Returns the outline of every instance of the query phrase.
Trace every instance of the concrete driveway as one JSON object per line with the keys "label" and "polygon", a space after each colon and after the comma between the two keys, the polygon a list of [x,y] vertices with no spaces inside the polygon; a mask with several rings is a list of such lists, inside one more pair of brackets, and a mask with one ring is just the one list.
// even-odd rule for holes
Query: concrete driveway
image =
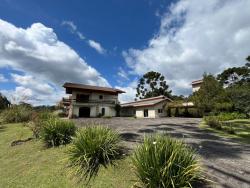
{"label": "concrete driveway", "polygon": [[75,119],[78,126],[85,126],[89,124],[96,124],[105,125],[119,132],[127,146],[132,149],[140,142],[144,134],[148,134],[158,132],[163,132],[182,140],[197,150],[200,156],[206,172],[211,180],[215,182],[212,187],[248,188],[250,187],[250,145],[237,142],[233,140],[224,138],[206,130],[201,130],[198,126],[202,119],[194,118],[169,118],[147,119],[121,118],[110,118],[112,119],[99,118]]}

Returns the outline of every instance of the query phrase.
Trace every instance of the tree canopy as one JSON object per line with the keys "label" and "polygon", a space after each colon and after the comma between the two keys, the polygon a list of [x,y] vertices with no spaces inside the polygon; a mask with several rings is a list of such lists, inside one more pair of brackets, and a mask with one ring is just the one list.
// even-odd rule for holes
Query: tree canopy
{"label": "tree canopy", "polygon": [[195,92],[191,98],[194,102],[197,107],[203,112],[210,112],[218,108],[220,108],[220,106],[226,107],[226,108],[230,107],[230,100],[222,86],[216,79],[213,75],[208,74],[204,74],[202,84],[200,88],[197,92]]}
{"label": "tree canopy", "polygon": [[169,90],[169,87],[166,82],[165,78],[162,74],[158,72],[150,71],[143,75],[142,78],[139,79],[138,84],[136,90],[137,91],[136,98],[142,99],[145,98],[155,97],[161,95],[163,95],[169,97],[171,96],[171,90]]}
{"label": "tree canopy", "polygon": [[[229,86],[237,83],[237,84],[241,85],[246,82],[250,82],[250,64],[248,63],[247,62],[244,66],[240,67],[235,67],[229,68],[225,70],[220,74],[217,77],[217,78],[220,82],[222,84],[226,86]],[[248,57],[247,60],[249,59],[250,61],[250,57]]]}
{"label": "tree canopy", "polygon": [[7,108],[10,104],[11,104],[7,98],[0,93],[0,110]]}

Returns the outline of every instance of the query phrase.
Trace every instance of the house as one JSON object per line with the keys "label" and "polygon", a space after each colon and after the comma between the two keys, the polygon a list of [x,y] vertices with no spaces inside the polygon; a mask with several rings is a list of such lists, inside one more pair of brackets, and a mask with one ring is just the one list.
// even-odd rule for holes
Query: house
{"label": "house", "polygon": [[191,83],[192,87],[192,91],[195,92],[199,90],[203,81],[202,79],[200,80],[196,80]]}
{"label": "house", "polygon": [[118,89],[105,87],[94,86],[74,83],[66,83],[62,86],[66,89],[66,94],[71,94],[70,98],[69,118],[78,117],[87,117],[110,116],[116,116],[115,106],[119,103],[118,100],[118,94],[125,93],[124,91]]}
{"label": "house", "polygon": [[138,118],[150,118],[163,117],[167,115],[165,110],[164,109],[167,103],[172,101],[172,100],[164,96],[157,96],[159,97],[155,97],[143,99],[138,101],[121,104],[121,116],[134,116]]}

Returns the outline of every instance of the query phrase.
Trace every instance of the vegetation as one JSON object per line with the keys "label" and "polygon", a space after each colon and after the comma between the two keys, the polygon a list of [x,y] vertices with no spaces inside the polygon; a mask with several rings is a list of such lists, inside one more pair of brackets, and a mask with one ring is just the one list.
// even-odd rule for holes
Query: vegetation
{"label": "vegetation", "polygon": [[54,116],[51,112],[47,111],[43,111],[39,112],[33,112],[31,117],[31,121],[26,124],[26,126],[30,128],[33,133],[33,136],[36,138],[40,138],[41,136],[41,131],[43,126],[48,119],[53,118],[54,118]]}
{"label": "vegetation", "polygon": [[70,148],[68,153],[69,155],[69,165],[72,169],[74,174],[81,180],[88,179],[90,180],[93,176],[96,176],[101,166],[106,168],[110,165],[114,165],[114,161],[120,154],[120,148],[119,144],[121,140],[118,133],[108,128],[100,126],[90,126],[79,131],[76,135]]}
{"label": "vegetation", "polygon": [[3,123],[14,123],[23,122],[27,122],[31,119],[32,113],[32,108],[24,105],[12,105],[11,107],[7,108],[1,112],[0,117],[1,115],[0,119],[2,119]]}
{"label": "vegetation", "polygon": [[[1,176],[0,187],[23,187],[27,188],[42,187],[54,187],[67,188],[72,187],[77,188],[86,187],[82,183],[76,184],[73,180],[68,177],[69,176],[68,171],[64,169],[66,164],[64,159],[67,158],[67,152],[69,145],[62,147],[56,147],[48,149],[45,149],[42,142],[37,139],[32,140],[21,145],[10,147],[10,143],[14,140],[20,139],[24,139],[31,136],[32,133],[28,127],[21,126],[21,124],[9,124],[3,126],[0,130],[0,156],[1,160],[0,167],[0,172]],[[128,158],[117,161],[116,168],[110,167],[106,169],[101,169],[94,181],[89,182],[89,187],[96,188],[114,187],[125,188],[131,187],[133,183],[132,180],[135,178],[130,167]]]}
{"label": "vegetation", "polygon": [[140,99],[154,97],[162,95],[169,97],[170,97],[172,91],[167,89],[169,89],[169,87],[166,83],[165,77],[160,73],[158,72],[150,71],[143,75],[143,76],[139,81],[136,90],[137,91],[136,98],[138,98]]}
{"label": "vegetation", "polygon": [[197,92],[195,92],[191,98],[194,102],[198,109],[204,113],[208,113],[212,111],[216,108],[218,109],[219,106],[223,105],[223,107],[228,106],[228,108],[232,108],[232,106],[230,104],[231,101],[230,100],[222,86],[219,83],[215,78],[214,76],[205,74],[203,77],[203,82],[200,88]]}
{"label": "vegetation", "polygon": [[200,166],[197,160],[195,152],[191,149],[181,142],[164,135],[157,135],[153,136],[145,137],[144,142],[136,149],[132,158],[134,169],[139,181],[137,184],[138,187],[156,188],[173,187],[190,187],[195,182],[201,179],[201,173]]}
{"label": "vegetation", "polygon": [[226,137],[227,137],[238,140],[242,142],[250,144],[250,120],[248,119],[237,119],[233,120],[227,121],[222,121],[220,122],[221,126],[221,130],[215,129],[208,126],[204,120],[205,124],[201,124],[201,128],[207,129],[219,134],[220,135]]}
{"label": "vegetation", "polygon": [[10,106],[11,103],[10,102],[7,98],[0,93],[0,110],[3,110]]}
{"label": "vegetation", "polygon": [[222,129],[221,121],[217,118],[219,117],[213,116],[206,116],[208,117],[204,117],[204,119],[207,125],[211,127],[212,128],[214,128],[220,130]]}
{"label": "vegetation", "polygon": [[43,124],[41,132],[41,137],[48,147],[52,147],[56,146],[63,145],[70,143],[72,139],[72,135],[73,137],[75,135],[76,127],[72,121],[60,120],[62,119],[56,118],[50,118],[43,122]]}

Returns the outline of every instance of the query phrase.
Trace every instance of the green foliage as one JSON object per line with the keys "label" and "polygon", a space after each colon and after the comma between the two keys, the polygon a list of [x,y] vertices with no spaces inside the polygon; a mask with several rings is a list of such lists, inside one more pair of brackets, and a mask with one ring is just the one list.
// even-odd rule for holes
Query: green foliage
{"label": "green foliage", "polygon": [[222,129],[222,125],[218,117],[214,116],[208,116],[204,117],[204,122],[205,120],[206,124],[212,128],[214,128],[220,130]]}
{"label": "green foliage", "polygon": [[33,111],[31,107],[29,107],[21,105],[12,105],[11,107],[7,108],[1,112],[0,117],[4,123],[13,123],[24,122],[28,122],[31,118]]}
{"label": "green foliage", "polygon": [[10,106],[10,104],[11,104],[7,98],[0,93],[0,110],[6,109],[6,108]]}
{"label": "green foliage", "polygon": [[196,158],[196,154],[192,149],[188,147],[182,142],[169,137],[165,135],[156,135],[152,136],[145,137],[143,142],[135,151],[132,157],[133,167],[134,165],[135,172],[139,180],[137,187],[155,188],[176,187],[191,187],[192,184],[201,178],[201,171],[200,166]]}
{"label": "green foliage", "polygon": [[226,91],[228,95],[234,106],[234,109],[242,113],[250,114],[250,82],[242,85],[237,85],[231,86],[227,88],[226,87]]}
{"label": "green foliage", "polygon": [[217,116],[218,120],[221,121],[227,121],[237,119],[243,119],[247,118],[246,115],[247,114],[237,113],[239,112],[234,112],[232,113],[219,113]]}
{"label": "green foliage", "polygon": [[166,83],[165,77],[160,73],[158,72],[150,71],[143,75],[143,76],[139,81],[137,87],[137,92],[136,97],[140,99],[154,97],[162,95],[169,97],[170,97],[172,91],[167,89],[169,89],[169,87]]}
{"label": "green foliage", "polygon": [[231,86],[236,84],[241,85],[244,83],[249,82],[250,82],[250,68],[248,64],[244,65],[246,66],[239,67],[235,67],[229,68],[225,70],[220,74],[217,77],[217,78],[220,82],[222,85]]}
{"label": "green foliage", "polygon": [[63,145],[70,143],[72,139],[72,135],[73,137],[75,135],[76,127],[72,121],[60,120],[62,119],[56,118],[49,118],[42,123],[41,136],[43,140],[46,144],[49,147],[53,146],[52,147],[56,146]]}
{"label": "green foliage", "polygon": [[90,126],[80,130],[76,135],[71,146],[69,150],[69,165],[72,169],[74,174],[81,180],[89,178],[89,180],[94,176],[96,176],[101,166],[108,167],[106,166],[114,164],[115,159],[120,155],[120,148],[119,144],[121,140],[118,133],[108,128],[100,126]]}
{"label": "green foliage", "polygon": [[116,116],[119,117],[120,117],[121,105],[120,104],[116,104],[115,106]]}
{"label": "green foliage", "polygon": [[201,86],[199,90],[193,94],[194,95],[190,98],[194,101],[194,103],[201,112],[206,112],[204,113],[210,112],[215,109],[215,106],[220,106],[226,103],[230,103],[231,102],[225,91],[218,81],[214,78],[214,76],[205,74],[203,77],[203,81]]}
{"label": "green foliage", "polygon": [[30,129],[33,133],[33,136],[36,138],[40,138],[41,134],[41,131],[43,126],[48,119],[53,118],[54,118],[54,116],[51,112],[47,111],[41,111],[39,112],[33,112],[31,117],[31,121],[26,124]]}
{"label": "green foliage", "polygon": [[214,109],[212,109],[216,112],[229,112],[233,110],[233,104],[230,102],[224,102],[220,103],[215,103],[214,105]]}
{"label": "green foliage", "polygon": [[236,134],[236,133],[233,127],[231,122],[224,122],[222,123],[223,127],[223,130],[230,134]]}

